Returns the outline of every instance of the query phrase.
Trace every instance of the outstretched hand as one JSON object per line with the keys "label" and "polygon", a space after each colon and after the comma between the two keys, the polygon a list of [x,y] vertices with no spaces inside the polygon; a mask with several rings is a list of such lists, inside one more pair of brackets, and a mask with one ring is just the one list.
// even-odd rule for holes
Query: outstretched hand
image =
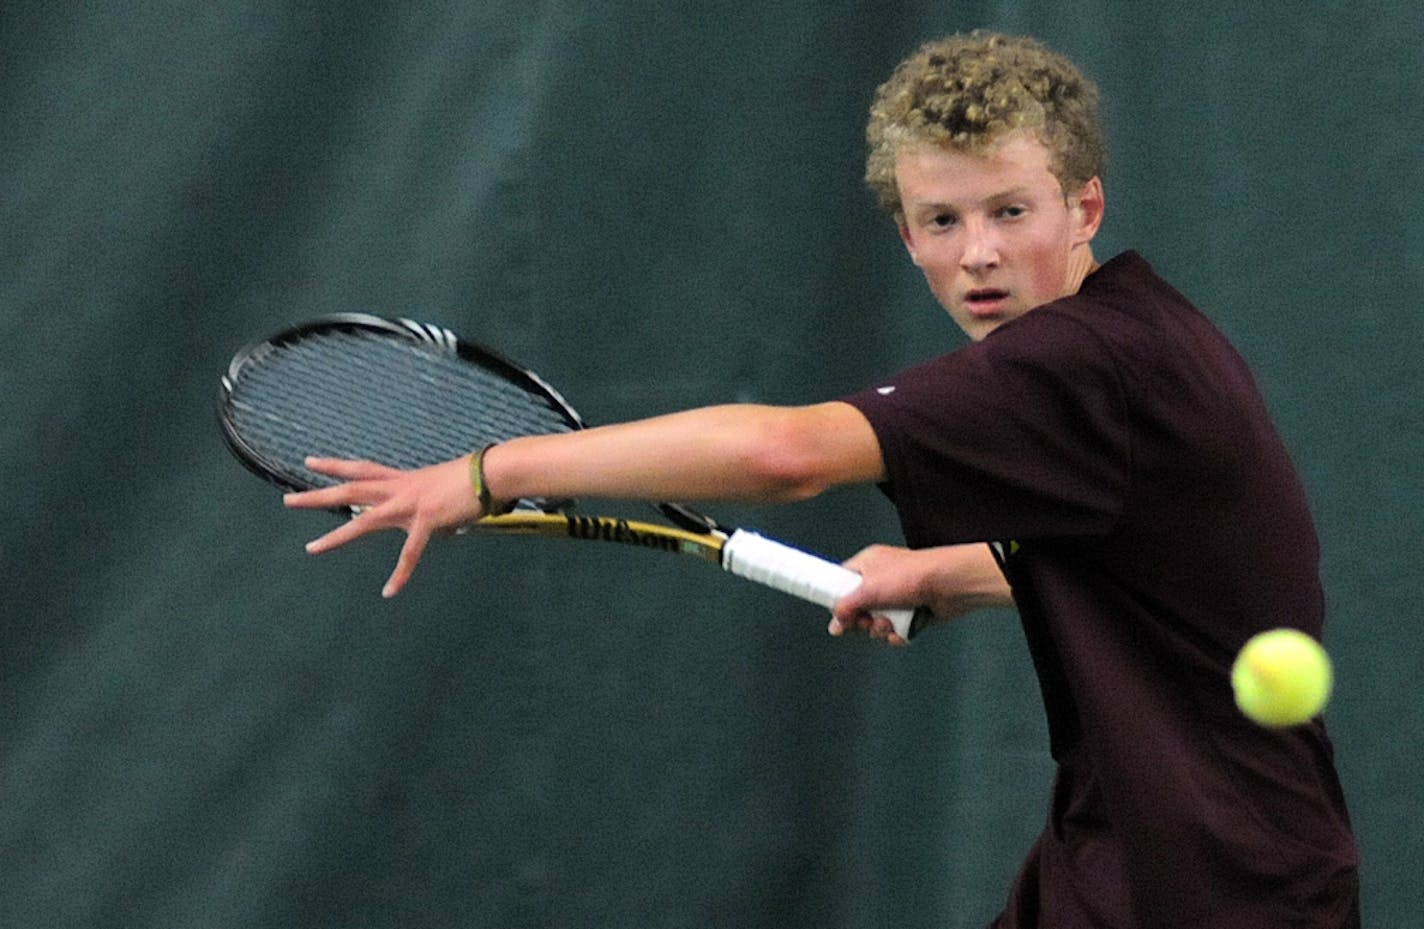
{"label": "outstretched hand", "polygon": [[407,534],[394,569],[382,590],[383,597],[394,597],[409,581],[431,537],[437,532],[448,531],[473,522],[483,515],[469,478],[469,455],[446,462],[409,471],[366,461],[320,458],[309,458],[305,465],[315,472],[340,479],[342,483],[327,488],[287,494],[283,499],[287,507],[302,509],[350,509],[357,514],[346,523],[308,543],[305,549],[312,554],[323,554],[369,534],[390,529],[400,529]]}

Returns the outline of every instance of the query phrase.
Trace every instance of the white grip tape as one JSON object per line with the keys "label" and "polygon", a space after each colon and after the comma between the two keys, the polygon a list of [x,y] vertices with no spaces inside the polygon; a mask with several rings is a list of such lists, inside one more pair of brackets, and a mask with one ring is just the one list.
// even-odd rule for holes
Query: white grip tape
{"label": "white grip tape", "polygon": [[[722,554],[722,566],[729,572],[830,609],[842,597],[860,585],[862,579],[859,574],[833,562],[746,530],[735,530],[725,543]],[[897,634],[908,641],[913,611],[901,609],[875,610],[891,622]]]}

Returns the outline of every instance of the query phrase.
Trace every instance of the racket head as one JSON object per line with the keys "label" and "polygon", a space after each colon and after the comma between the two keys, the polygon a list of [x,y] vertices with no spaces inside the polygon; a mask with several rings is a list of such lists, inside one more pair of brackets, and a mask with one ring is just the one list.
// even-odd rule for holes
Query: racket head
{"label": "racket head", "polygon": [[303,460],[308,456],[369,460],[407,469],[432,465],[517,436],[575,431],[585,427],[581,417],[555,389],[535,373],[477,343],[462,339],[446,328],[409,320],[346,312],[317,318],[251,343],[237,352],[220,381],[217,414],[228,449],[251,471],[286,490],[305,490],[332,485],[339,481],[307,469]]}

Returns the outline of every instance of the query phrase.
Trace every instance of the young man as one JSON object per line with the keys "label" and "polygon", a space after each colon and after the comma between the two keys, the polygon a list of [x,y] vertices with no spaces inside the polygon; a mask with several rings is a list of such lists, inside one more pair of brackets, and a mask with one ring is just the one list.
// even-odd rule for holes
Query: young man
{"label": "young man", "polygon": [[1256,631],[1286,623],[1320,635],[1323,609],[1317,543],[1302,488],[1244,363],[1211,324],[1132,252],[1098,266],[1090,246],[1104,215],[1103,143],[1094,88],[1070,63],[1030,40],[974,33],[927,45],[900,65],[871,108],[867,179],[896,219],[907,251],[971,345],[839,401],[798,408],[726,405],[568,435],[511,440],[483,454],[408,473],[371,463],[319,461],[314,466],[348,483],[288,498],[294,507],[362,504],[362,515],[309,545],[321,553],[377,530],[399,528],[408,536],[385,592],[392,596],[407,582],[432,532],[474,520],[504,499],[558,495],[672,499],[796,500],[843,482],[879,482],[898,509],[910,550],[875,546],[850,561],[866,581],[835,608],[831,632],[861,631],[895,642],[876,607],[928,605],[944,620],[984,603],[1017,605],[1041,684],[1058,772],[1047,822],[995,926],[1335,929],[1358,922],[1355,848],[1322,723],[1271,732],[1248,723],[1233,707],[1227,672],[1235,652]]}

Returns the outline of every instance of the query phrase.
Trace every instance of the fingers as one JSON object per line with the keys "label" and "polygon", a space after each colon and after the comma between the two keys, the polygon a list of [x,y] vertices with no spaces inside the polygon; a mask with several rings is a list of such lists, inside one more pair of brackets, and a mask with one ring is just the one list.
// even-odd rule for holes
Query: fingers
{"label": "fingers", "polygon": [[382,596],[388,599],[396,596],[411,578],[431,536],[431,530],[423,525],[414,525],[411,529],[401,550],[395,567],[382,590]]}
{"label": "fingers", "polygon": [[369,534],[388,529],[401,529],[407,534],[395,567],[381,591],[387,599],[399,593],[411,578],[433,533],[467,518],[479,517],[478,503],[466,500],[469,495],[464,466],[460,461],[408,471],[367,461],[320,458],[308,458],[305,463],[311,470],[343,481],[335,486],[285,495],[284,502],[288,507],[311,509],[348,509],[356,513],[355,517],[308,543],[305,549],[312,554],[324,554]]}
{"label": "fingers", "polygon": [[[379,510],[369,510],[307,544],[305,548],[308,553],[318,555],[331,551],[365,535],[385,529],[401,526],[402,522]],[[428,522],[416,520],[410,526],[393,570],[382,589],[382,597],[389,598],[396,596],[410,580],[433,534],[433,528]]]}
{"label": "fingers", "polygon": [[343,483],[313,490],[286,494],[283,499],[286,507],[302,509],[333,509],[365,507],[381,501],[372,498],[376,490],[369,482],[392,477],[400,474],[400,470],[368,461],[354,461],[314,457],[305,459],[306,466],[313,471],[340,479]]}
{"label": "fingers", "polygon": [[329,532],[307,543],[305,548],[308,553],[318,555],[331,551],[365,535],[385,527],[375,517],[372,511],[351,519]]}
{"label": "fingers", "polygon": [[846,594],[836,603],[828,629],[830,635],[839,636],[848,634],[866,637],[898,647],[909,643],[895,631],[893,625],[888,619],[875,613],[876,608],[885,608],[893,603],[882,601],[885,594],[873,579],[877,567],[887,562],[897,550],[885,545],[871,545],[844,562],[844,566],[862,575],[862,583]]}
{"label": "fingers", "polygon": [[311,456],[304,460],[305,466],[315,472],[339,478],[345,481],[371,479],[394,476],[401,473],[401,469],[365,460],[355,460],[319,457]]}
{"label": "fingers", "polygon": [[901,647],[909,643],[896,632],[892,623],[884,617],[869,612],[859,611],[847,615],[842,613],[838,604],[837,613],[833,615],[828,626],[829,635],[839,637],[847,634],[884,642],[895,647]]}

